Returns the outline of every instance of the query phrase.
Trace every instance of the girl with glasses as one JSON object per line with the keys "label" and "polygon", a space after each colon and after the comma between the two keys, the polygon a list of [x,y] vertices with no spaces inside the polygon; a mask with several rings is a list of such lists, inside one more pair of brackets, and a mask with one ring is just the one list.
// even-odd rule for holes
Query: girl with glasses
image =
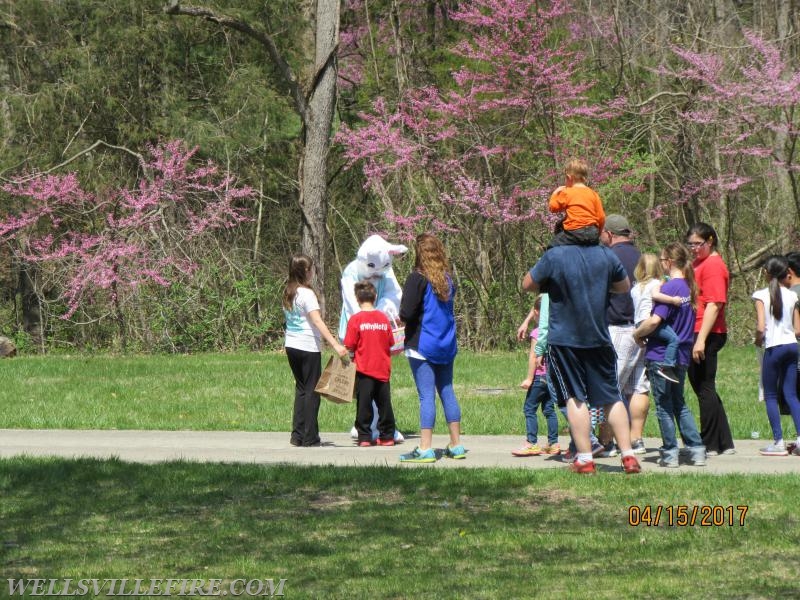
{"label": "girl with glasses", "polygon": [[699,402],[701,430],[701,435],[709,456],[735,453],[731,431],[722,401],[716,390],[717,355],[727,341],[727,329],[725,314],[729,284],[729,272],[717,249],[718,237],[713,227],[703,222],[692,225],[687,234],[687,243],[694,257],[693,265],[698,292],[694,345],[692,351],[692,360],[689,367],[688,378]]}

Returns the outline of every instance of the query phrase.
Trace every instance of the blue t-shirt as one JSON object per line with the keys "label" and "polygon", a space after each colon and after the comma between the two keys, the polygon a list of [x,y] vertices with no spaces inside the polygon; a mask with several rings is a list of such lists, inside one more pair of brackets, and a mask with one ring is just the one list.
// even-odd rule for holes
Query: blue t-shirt
{"label": "blue t-shirt", "polygon": [[[609,301],[609,306],[607,312],[607,317],[609,325],[614,325],[619,326],[633,324],[634,320],[634,306],[630,291],[623,294],[612,294]],[[611,251],[621,260],[632,286],[635,278],[634,274],[636,266],[640,257],[640,252],[632,243],[627,241],[618,243],[610,247]]]}
{"label": "blue t-shirt", "polygon": [[[654,302],[654,308],[652,314],[658,316],[675,331],[680,342],[677,360],[677,364],[684,367],[689,365],[691,357],[691,352],[694,342],[695,312],[690,303],[684,303],[680,307]],[[661,287],[661,293],[670,296],[689,297],[691,292],[688,285],[683,278],[675,278],[664,283]],[[645,355],[646,360],[660,362],[664,360],[666,345],[654,337],[649,337],[647,344]]]}
{"label": "blue t-shirt", "polygon": [[612,283],[624,280],[627,276],[621,261],[610,249],[602,245],[592,246],[564,245],[547,250],[530,272],[531,277],[540,286],[541,292],[548,292],[550,303],[548,341],[550,345],[564,346],[576,348],[593,348],[611,345],[606,315]]}

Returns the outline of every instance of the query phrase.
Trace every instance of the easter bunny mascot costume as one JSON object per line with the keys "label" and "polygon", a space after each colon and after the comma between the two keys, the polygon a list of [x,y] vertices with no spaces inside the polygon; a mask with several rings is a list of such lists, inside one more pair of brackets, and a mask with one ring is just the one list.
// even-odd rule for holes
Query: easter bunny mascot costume
{"label": "easter bunny mascot costume", "polygon": [[[360,310],[353,290],[356,282],[368,280],[375,286],[377,293],[375,307],[384,313],[391,320],[396,320],[399,313],[402,289],[392,269],[392,260],[394,256],[403,256],[409,248],[400,244],[391,244],[379,235],[372,235],[365,240],[358,249],[356,258],[345,267],[341,279],[342,306],[338,334],[340,339],[344,339],[349,318]],[[372,435],[374,440],[378,436],[377,423],[378,412],[373,406],[375,417],[372,424]],[[403,442],[404,438],[400,431],[396,430],[394,436],[395,442]],[[350,433],[354,439],[358,437],[354,426]]]}

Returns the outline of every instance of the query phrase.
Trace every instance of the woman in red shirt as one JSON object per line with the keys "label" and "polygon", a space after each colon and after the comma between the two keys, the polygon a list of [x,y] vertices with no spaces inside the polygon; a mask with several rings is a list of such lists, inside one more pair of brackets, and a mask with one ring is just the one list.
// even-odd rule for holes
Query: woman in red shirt
{"label": "woman in red shirt", "polygon": [[689,381],[699,401],[701,434],[708,456],[735,453],[731,431],[722,401],[716,390],[717,354],[727,341],[727,330],[724,313],[729,285],[729,272],[717,249],[718,239],[714,228],[705,223],[695,223],[687,232],[687,243],[694,256],[693,267],[698,288],[697,309],[695,328],[695,341],[692,351],[692,360],[688,372]]}

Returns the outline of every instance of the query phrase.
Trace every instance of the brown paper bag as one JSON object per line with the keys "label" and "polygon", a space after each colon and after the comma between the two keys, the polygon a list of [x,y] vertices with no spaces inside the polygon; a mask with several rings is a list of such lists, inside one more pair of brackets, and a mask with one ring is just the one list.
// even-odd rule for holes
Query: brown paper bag
{"label": "brown paper bag", "polygon": [[337,356],[332,356],[327,363],[315,388],[315,392],[329,400],[336,403],[351,403],[353,399],[355,384],[356,367],[354,361],[342,359]]}

